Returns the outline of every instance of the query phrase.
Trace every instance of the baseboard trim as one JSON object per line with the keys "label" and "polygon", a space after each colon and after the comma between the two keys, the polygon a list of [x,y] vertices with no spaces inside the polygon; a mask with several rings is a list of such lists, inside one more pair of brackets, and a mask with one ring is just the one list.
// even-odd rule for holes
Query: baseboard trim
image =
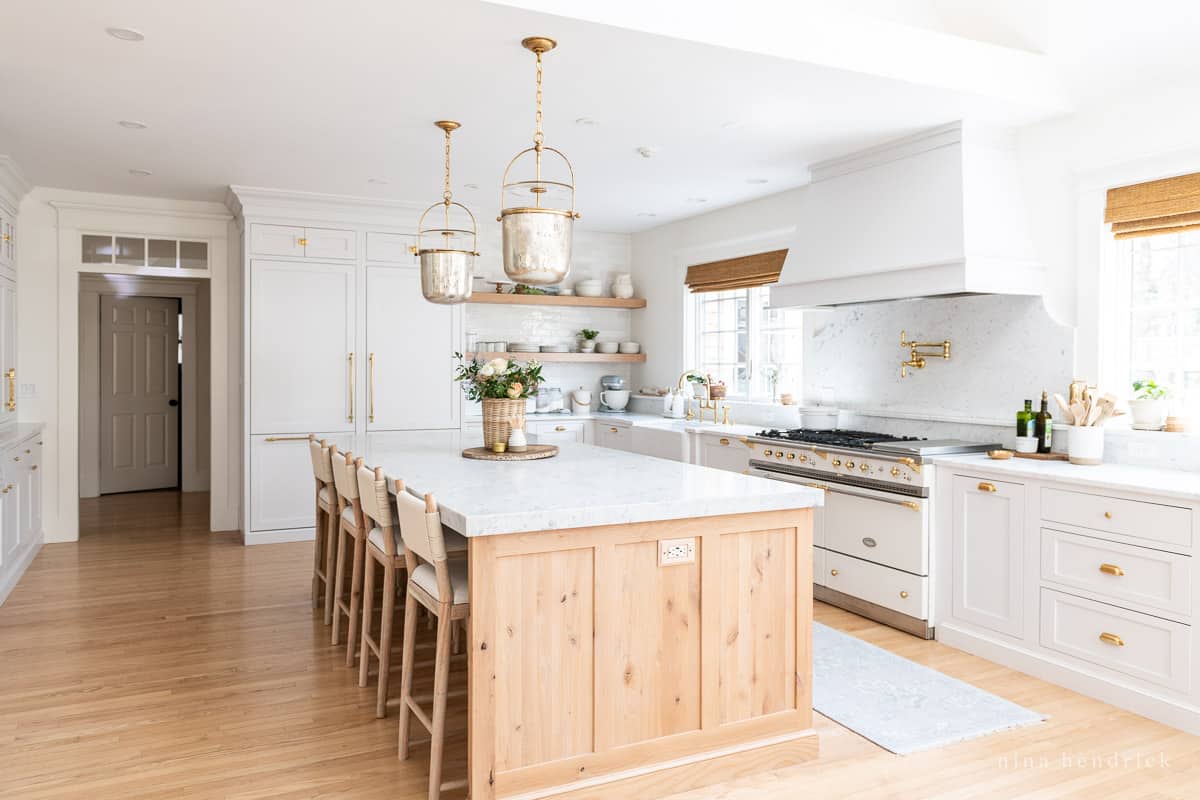
{"label": "baseboard trim", "polygon": [[0,580],[0,605],[3,605],[20,580],[24,573],[40,551],[44,544],[43,534],[39,533],[33,542],[10,570],[5,569],[7,574]]}
{"label": "baseboard trim", "polygon": [[242,536],[243,544],[247,546],[267,544],[272,544],[307,541],[315,541],[314,528],[300,528],[296,529],[245,532]]}
{"label": "baseboard trim", "polygon": [[1120,708],[1195,735],[1200,735],[1200,707],[1189,704],[1186,700],[1164,697],[1139,686],[1118,683],[1108,676],[1098,674],[1075,662],[1067,662],[1052,655],[997,640],[986,634],[943,621],[936,626],[936,637],[939,642]]}

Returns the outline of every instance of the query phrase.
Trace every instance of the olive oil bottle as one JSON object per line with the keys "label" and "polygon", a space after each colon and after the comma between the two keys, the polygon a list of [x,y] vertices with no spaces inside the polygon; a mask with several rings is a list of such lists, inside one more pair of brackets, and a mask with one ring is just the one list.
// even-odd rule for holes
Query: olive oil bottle
{"label": "olive oil bottle", "polygon": [[1032,408],[1032,400],[1026,399],[1022,410],[1018,411],[1016,417],[1016,453],[1033,453],[1037,451],[1037,439],[1035,429],[1035,421],[1036,415]]}
{"label": "olive oil bottle", "polygon": [[1045,454],[1051,452],[1052,446],[1052,421],[1048,406],[1048,393],[1044,390],[1041,397],[1040,409],[1035,418],[1035,434],[1037,441],[1037,452]]}

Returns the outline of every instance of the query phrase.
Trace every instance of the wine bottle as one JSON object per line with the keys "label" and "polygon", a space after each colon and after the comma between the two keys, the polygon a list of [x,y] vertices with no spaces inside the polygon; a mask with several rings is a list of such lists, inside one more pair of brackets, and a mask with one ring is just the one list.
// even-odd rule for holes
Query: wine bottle
{"label": "wine bottle", "polygon": [[1016,453],[1033,453],[1037,451],[1037,441],[1035,429],[1035,413],[1032,408],[1032,400],[1027,398],[1024,402],[1024,408],[1016,413]]}
{"label": "wine bottle", "polygon": [[1035,416],[1035,434],[1037,442],[1037,453],[1051,453],[1052,443],[1052,422],[1048,407],[1048,396],[1047,391],[1042,392],[1040,411]]}

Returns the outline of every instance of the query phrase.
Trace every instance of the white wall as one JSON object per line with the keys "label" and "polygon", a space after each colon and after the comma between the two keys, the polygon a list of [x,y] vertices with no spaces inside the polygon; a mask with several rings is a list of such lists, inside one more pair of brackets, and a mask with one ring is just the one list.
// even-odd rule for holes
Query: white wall
{"label": "white wall", "polygon": [[116,267],[86,268],[79,263],[79,230],[208,239],[210,246],[210,269],[203,277],[210,281],[214,294],[210,309],[211,358],[207,388],[213,399],[209,449],[214,470],[211,488],[210,513],[213,529],[237,529],[240,472],[236,460],[241,451],[233,437],[231,411],[239,376],[240,329],[231,325],[227,308],[234,286],[240,287],[236,266],[229,268],[226,235],[229,213],[222,205],[38,188],[23,199],[20,216],[18,373],[22,384],[31,384],[35,390],[19,404],[20,421],[46,422],[44,458],[44,524],[47,542],[68,541],[78,538],[78,375],[79,273],[92,272],[139,274],[138,270]]}

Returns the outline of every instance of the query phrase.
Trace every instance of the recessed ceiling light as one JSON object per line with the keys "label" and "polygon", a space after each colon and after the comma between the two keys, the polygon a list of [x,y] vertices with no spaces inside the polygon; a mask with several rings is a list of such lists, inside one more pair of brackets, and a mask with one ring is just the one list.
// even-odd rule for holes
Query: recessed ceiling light
{"label": "recessed ceiling light", "polygon": [[585,117],[576,118],[575,122],[577,125],[586,126],[594,126],[598,124],[596,120],[585,116]]}
{"label": "recessed ceiling light", "polygon": [[478,184],[471,183],[463,184],[463,188],[470,190],[476,190],[479,188]]}
{"label": "recessed ceiling light", "polygon": [[143,33],[137,29],[120,27],[108,27],[105,32],[112,37],[123,41],[134,42],[142,42],[145,38]]}
{"label": "recessed ceiling light", "polygon": [[369,178],[367,182],[370,184],[380,185],[384,185],[388,184],[388,180],[380,178]]}
{"label": "recessed ceiling light", "polygon": [[636,216],[648,218],[652,218],[657,216],[657,214],[652,212],[639,212]]}
{"label": "recessed ceiling light", "polygon": [[636,152],[644,158],[648,159],[653,157],[657,154],[657,150],[655,148],[647,146],[643,146],[636,148]]}
{"label": "recessed ceiling light", "polygon": [[760,178],[752,178],[746,180],[746,184],[759,185],[769,183],[768,179]]}
{"label": "recessed ceiling light", "polygon": [[132,175],[138,176],[140,177],[149,176],[153,174],[151,170],[146,169],[142,168],[133,168],[128,171]]}
{"label": "recessed ceiling light", "polygon": [[130,120],[121,120],[117,123],[124,128],[134,130],[143,130],[149,128],[148,124],[140,121]]}
{"label": "recessed ceiling light", "polygon": [[705,203],[709,200],[705,197],[690,197],[687,202],[700,204]]}

